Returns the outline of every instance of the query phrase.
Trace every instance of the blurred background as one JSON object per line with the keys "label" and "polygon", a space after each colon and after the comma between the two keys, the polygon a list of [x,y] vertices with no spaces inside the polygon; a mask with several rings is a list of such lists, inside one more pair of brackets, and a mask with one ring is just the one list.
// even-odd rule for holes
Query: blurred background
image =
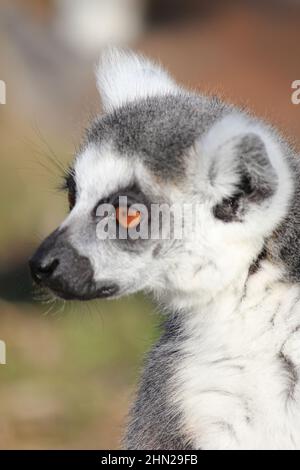
{"label": "blurred background", "polygon": [[159,318],[150,302],[141,296],[115,302],[71,303],[65,307],[59,303],[47,305],[35,298],[27,269],[27,260],[39,241],[59,224],[67,210],[66,198],[57,189],[61,181],[62,169],[71,159],[78,146],[84,127],[101,108],[94,82],[93,67],[102,48],[109,44],[128,45],[162,62],[179,82],[205,93],[216,94],[231,102],[248,107],[260,116],[272,122],[300,148],[300,107],[291,103],[291,83],[300,77],[300,2],[296,0],[219,1],[205,0],[0,0],[0,79],[6,81],[7,104],[0,106],[0,338],[7,343],[7,366],[0,365],[0,449],[23,448],[79,448],[118,449],[127,411],[135,387],[143,356],[159,333]]}

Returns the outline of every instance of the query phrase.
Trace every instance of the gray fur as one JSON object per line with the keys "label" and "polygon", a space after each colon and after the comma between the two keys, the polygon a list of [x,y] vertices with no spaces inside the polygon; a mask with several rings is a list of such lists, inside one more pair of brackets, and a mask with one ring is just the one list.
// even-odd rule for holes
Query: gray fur
{"label": "gray fur", "polygon": [[289,210],[285,218],[267,242],[267,250],[271,259],[283,267],[287,281],[296,282],[300,282],[300,173],[299,164],[297,161],[297,157],[288,146],[284,144],[285,151],[291,167],[294,181],[294,194],[290,204]]}
{"label": "gray fur", "polygon": [[237,157],[239,157],[241,161],[240,166],[240,172],[242,176],[247,176],[248,187],[245,187],[245,181],[241,181],[241,189],[249,197],[252,202],[260,202],[272,196],[275,192],[277,188],[278,177],[270,162],[265,146],[261,139],[256,134],[247,134],[241,138],[236,148]]}
{"label": "gray fur", "polygon": [[178,358],[180,355],[179,349],[182,342],[184,340],[181,329],[181,321],[179,315],[171,315],[164,325],[164,333],[158,342],[149,353],[146,361],[137,397],[130,414],[127,433],[124,444],[127,449],[132,450],[136,449],[147,450],[155,449],[160,450],[192,450],[191,444],[181,430],[181,417],[172,404],[172,389],[173,383],[172,379]]}
{"label": "gray fur", "polygon": [[183,94],[160,97],[151,97],[135,102],[127,104],[106,115],[95,122],[87,134],[87,142],[101,143],[106,141],[111,142],[120,154],[128,156],[138,156],[159,177],[163,179],[184,179],[186,167],[186,153],[192,146],[197,138],[210,128],[213,123],[231,109],[216,98],[210,99],[189,94]]}

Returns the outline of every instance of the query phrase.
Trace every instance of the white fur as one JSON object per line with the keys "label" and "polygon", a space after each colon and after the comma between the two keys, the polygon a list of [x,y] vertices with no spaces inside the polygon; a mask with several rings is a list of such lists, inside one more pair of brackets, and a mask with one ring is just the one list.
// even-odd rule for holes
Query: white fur
{"label": "white fur", "polygon": [[266,261],[262,270],[251,278],[245,294],[246,271],[227,289],[215,297],[212,302],[206,303],[200,296],[185,324],[185,331],[189,339],[184,345],[182,353],[185,358],[178,366],[178,372],[173,393],[174,404],[183,412],[183,429],[197,448],[208,449],[300,449],[300,434],[299,383],[294,392],[294,398],[288,399],[289,378],[278,358],[278,352],[282,343],[285,356],[296,364],[299,370],[300,359],[299,350],[300,331],[298,331],[300,306],[300,290],[298,286],[294,286],[278,281],[279,273]]}
{"label": "white fur", "polygon": [[96,70],[97,83],[103,106],[105,111],[109,112],[125,103],[150,96],[167,94],[171,92],[176,93],[180,89],[164,70],[158,65],[151,62],[142,56],[138,56],[129,51],[121,50],[117,48],[110,48],[103,53]]}

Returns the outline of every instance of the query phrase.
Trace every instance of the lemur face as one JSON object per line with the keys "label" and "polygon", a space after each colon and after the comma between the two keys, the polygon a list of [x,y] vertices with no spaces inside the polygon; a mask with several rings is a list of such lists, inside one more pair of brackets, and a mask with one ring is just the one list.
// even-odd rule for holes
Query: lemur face
{"label": "lemur face", "polygon": [[[183,90],[159,67],[135,55],[113,51],[104,57],[97,74],[99,88],[105,113],[95,121],[87,132],[86,139],[67,176],[66,182],[71,212],[59,228],[44,241],[30,262],[33,278],[60,297],[85,300],[93,298],[118,296],[142,290],[150,290],[158,292],[177,290],[189,295],[196,286],[206,289],[221,287],[259,255],[265,242],[285,213],[291,192],[291,183],[288,167],[282,155],[282,150],[270,131],[218,100],[201,97]],[[170,217],[165,220],[159,214],[163,205],[170,209]],[[130,228],[136,234],[145,222],[143,236],[130,237]],[[184,228],[178,237],[174,230],[175,213],[179,227]],[[111,222],[113,230],[103,237],[103,227]],[[152,233],[150,227],[158,227],[158,232]],[[182,211],[174,211],[174,205]]]}

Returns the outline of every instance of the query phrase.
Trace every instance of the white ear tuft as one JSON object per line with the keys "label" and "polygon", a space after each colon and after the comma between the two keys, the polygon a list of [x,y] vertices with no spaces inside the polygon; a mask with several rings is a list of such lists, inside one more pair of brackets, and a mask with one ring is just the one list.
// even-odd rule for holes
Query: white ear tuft
{"label": "white ear tuft", "polygon": [[178,92],[180,89],[164,70],[158,65],[141,56],[129,51],[122,50],[117,48],[108,48],[102,55],[96,71],[97,85],[102,101],[104,109],[107,112],[130,101],[156,95],[162,95],[170,93]]}

